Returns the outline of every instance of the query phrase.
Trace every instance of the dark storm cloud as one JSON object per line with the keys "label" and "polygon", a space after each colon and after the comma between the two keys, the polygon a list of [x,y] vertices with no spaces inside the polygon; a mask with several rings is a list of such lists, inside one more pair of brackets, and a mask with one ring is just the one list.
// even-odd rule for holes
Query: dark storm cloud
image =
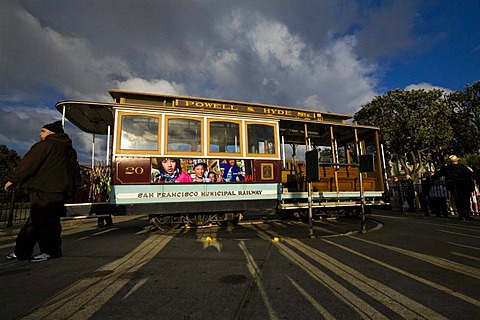
{"label": "dark storm cloud", "polygon": [[[374,59],[411,44],[409,24],[412,20],[414,1],[392,1],[381,2],[347,1],[275,1],[271,0],[239,1],[118,1],[9,0],[1,2],[0,108],[14,114],[17,107],[45,108],[49,101],[38,99],[47,91],[58,99],[109,100],[107,90],[117,88],[129,90],[200,96],[287,105],[345,113],[354,113],[361,105],[376,95],[379,71]],[[27,137],[0,129],[0,143],[5,143],[7,136],[16,135],[18,140],[29,141]],[[387,29],[389,33],[378,43],[374,41]],[[35,125],[28,120],[20,124],[26,127]],[[48,105],[54,114],[53,105]]]}

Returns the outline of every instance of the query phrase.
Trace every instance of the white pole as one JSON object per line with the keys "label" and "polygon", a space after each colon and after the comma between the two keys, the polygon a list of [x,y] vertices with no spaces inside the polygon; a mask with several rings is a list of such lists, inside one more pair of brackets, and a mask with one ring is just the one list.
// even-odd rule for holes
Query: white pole
{"label": "white pole", "polygon": [[284,136],[282,136],[282,151],[283,165],[283,169],[286,169],[286,162],[285,147],[285,143]]}
{"label": "white pole", "polygon": [[91,164],[92,170],[94,170],[94,166],[95,150],[95,134],[93,134],[92,147],[92,155]]}
{"label": "white pole", "polygon": [[110,124],[107,129],[107,147],[106,162],[107,167],[110,163],[110,132],[111,129]]}
{"label": "white pole", "polygon": [[[360,191],[361,213],[361,231],[362,233],[366,233],[366,229],[365,208],[365,200],[363,182],[363,174],[359,167],[359,179]],[[363,155],[363,148],[361,143],[362,142],[358,140],[358,133],[357,129],[354,129],[356,147],[357,155],[357,161],[359,165],[360,163],[360,156]]]}
{"label": "white pole", "polygon": [[386,165],[385,155],[384,152],[384,148],[383,144],[380,144],[381,155],[382,159],[382,164],[384,179],[384,184],[386,185],[386,189],[389,190],[388,177]]}

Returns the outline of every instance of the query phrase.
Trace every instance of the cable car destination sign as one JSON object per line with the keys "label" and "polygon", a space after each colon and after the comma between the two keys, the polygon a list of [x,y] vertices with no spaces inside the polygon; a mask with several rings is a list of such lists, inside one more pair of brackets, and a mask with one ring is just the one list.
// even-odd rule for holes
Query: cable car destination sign
{"label": "cable car destination sign", "polygon": [[272,106],[250,105],[244,105],[212,102],[206,101],[185,100],[179,99],[175,99],[175,106],[178,107],[206,110],[220,110],[235,113],[252,113],[262,115],[272,115],[280,117],[307,119],[320,119],[322,115],[315,112],[307,112],[304,110],[289,109]]}

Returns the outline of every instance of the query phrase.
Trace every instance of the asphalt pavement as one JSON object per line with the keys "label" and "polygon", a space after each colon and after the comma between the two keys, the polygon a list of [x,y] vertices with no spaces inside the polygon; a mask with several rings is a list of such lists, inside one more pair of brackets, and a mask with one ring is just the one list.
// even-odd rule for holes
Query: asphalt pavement
{"label": "asphalt pavement", "polygon": [[[114,217],[114,227],[97,230],[95,219],[63,221],[63,257],[39,263],[0,260],[0,274],[2,286],[0,293],[0,319],[323,319],[477,319],[480,312],[480,219],[463,222],[451,217],[446,219],[386,211],[375,211],[366,218],[364,229],[360,219],[340,217],[334,220],[315,221],[312,238],[307,223],[299,221],[245,221],[239,225],[184,228],[152,231],[145,216],[128,216]],[[0,254],[4,256],[12,251],[20,224],[10,228],[0,227]]]}

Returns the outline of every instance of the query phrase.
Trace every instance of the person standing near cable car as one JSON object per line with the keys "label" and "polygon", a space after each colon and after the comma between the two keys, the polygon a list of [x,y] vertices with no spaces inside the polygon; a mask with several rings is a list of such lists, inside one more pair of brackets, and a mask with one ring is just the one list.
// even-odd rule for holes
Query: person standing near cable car
{"label": "person standing near cable car", "polygon": [[403,187],[404,197],[408,205],[408,211],[410,212],[414,212],[416,211],[415,204],[415,194],[414,183],[410,175],[407,174],[402,182],[403,183]]}
{"label": "person standing near cable car", "polygon": [[450,155],[448,158],[449,164],[436,173],[434,177],[436,178],[441,176],[445,177],[446,185],[454,200],[459,220],[467,220],[471,219],[470,214],[470,198],[472,193],[475,189],[474,182],[474,176],[473,171],[463,164],[459,163],[460,158],[455,155]]}
{"label": "person standing near cable car", "polygon": [[[62,253],[61,244],[62,244],[61,233],[62,229],[60,219],[66,212],[64,205],[68,196],[73,196],[77,177],[80,173],[77,158],[77,154],[68,135],[64,132],[61,120],[44,125],[39,135],[40,141],[33,145],[10,176],[4,186],[6,191],[17,186],[21,186],[29,190],[30,206],[30,215],[25,224],[21,229],[16,239],[16,245],[14,251],[6,256],[8,260],[29,260],[33,263],[61,257]],[[40,254],[32,257],[34,249],[38,242]]]}

